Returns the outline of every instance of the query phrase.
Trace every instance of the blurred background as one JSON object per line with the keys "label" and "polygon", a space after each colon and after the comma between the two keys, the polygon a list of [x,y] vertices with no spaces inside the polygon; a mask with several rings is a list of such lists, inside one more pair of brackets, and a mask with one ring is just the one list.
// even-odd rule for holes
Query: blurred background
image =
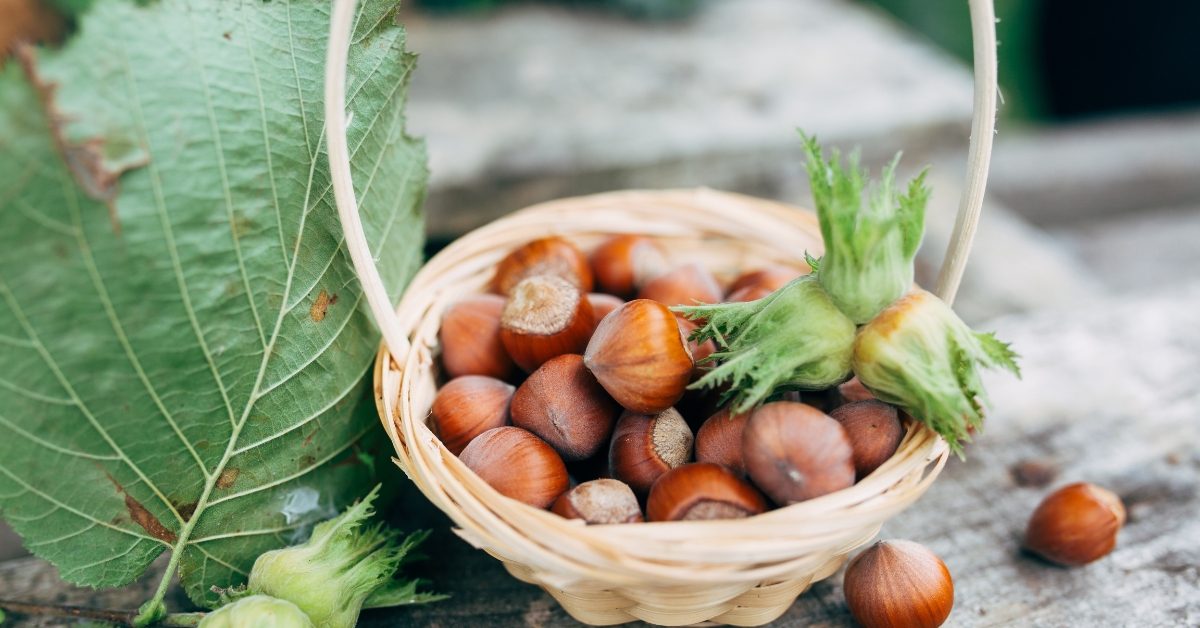
{"label": "blurred background", "polygon": [[[426,138],[432,172],[427,208],[430,253],[463,233],[522,206],[559,197],[621,188],[711,186],[806,205],[809,200],[795,127],[814,133],[827,144],[860,149],[873,170],[903,147],[907,173],[932,163],[934,192],[919,280],[930,284],[949,237],[964,170],[972,103],[971,42],[966,0],[409,0],[399,13],[420,60],[408,100],[409,130]],[[1167,310],[1195,307],[1199,290],[1178,301],[1159,298],[1200,281],[1200,36],[1200,3],[1168,0],[996,0],[1002,103],[984,219],[956,310],[973,323],[1032,312],[1147,299]],[[53,41],[71,28],[39,0],[0,0],[0,54],[18,38]],[[0,560],[23,554],[18,541],[0,528]],[[1052,396],[1056,385],[1027,380],[1022,394]],[[978,489],[954,469],[969,494]],[[1015,329],[1052,330],[1049,322]],[[817,598],[837,599],[826,589],[816,588]],[[1072,443],[1087,443],[1091,436],[1081,431]],[[959,495],[943,486],[942,502]],[[1101,381],[1093,392],[1118,389]]]}

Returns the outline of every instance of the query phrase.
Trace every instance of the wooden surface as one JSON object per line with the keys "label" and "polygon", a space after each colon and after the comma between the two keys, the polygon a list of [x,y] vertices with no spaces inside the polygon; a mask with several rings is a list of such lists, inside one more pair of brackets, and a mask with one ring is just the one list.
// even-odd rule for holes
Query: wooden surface
{"label": "wooden surface", "polygon": [[[968,452],[967,462],[953,461],[923,500],[885,526],[883,536],[924,542],[944,558],[956,580],[956,603],[949,626],[1200,626],[1200,325],[1200,284],[1153,294],[998,320],[993,326],[1023,354],[1024,381],[996,376],[988,384],[996,403],[986,432]],[[416,569],[454,598],[433,606],[366,613],[363,626],[568,626],[574,623],[547,595],[508,576],[496,562],[452,536],[442,516],[414,497],[408,522],[437,529],[426,551],[433,558]],[[1019,538],[1028,515],[1048,489],[1081,479],[1112,487],[1125,501],[1130,516],[1115,552],[1100,562],[1077,570],[1053,567],[1019,552]],[[145,591],[95,593],[63,586],[45,563],[25,558],[0,565],[0,597],[58,603],[131,608],[144,599]],[[811,588],[779,622],[779,626],[852,626],[844,604],[838,575]],[[60,625],[64,622],[10,616],[13,626]],[[170,598],[181,609],[182,595]]]}

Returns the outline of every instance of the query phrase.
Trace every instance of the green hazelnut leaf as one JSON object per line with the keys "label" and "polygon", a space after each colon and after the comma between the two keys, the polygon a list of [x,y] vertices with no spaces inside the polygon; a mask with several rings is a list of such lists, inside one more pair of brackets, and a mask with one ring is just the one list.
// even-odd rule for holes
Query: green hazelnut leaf
{"label": "green hazelnut leaf", "polygon": [[[24,49],[0,71],[0,377],[0,511],[33,553],[54,563],[65,580],[87,586],[120,586],[137,579],[162,552],[171,552],[169,568],[141,620],[160,614],[162,594],[176,572],[193,601],[212,606],[218,598],[210,589],[243,583],[257,555],[298,539],[376,482],[366,449],[377,439],[378,423],[366,379],[379,342],[342,239],[330,185],[323,118],[324,61],[331,5],[328,1],[216,2],[173,0],[144,3],[99,0],[79,17],[79,31],[59,50]],[[357,16],[347,84],[351,161],[364,227],[389,292],[397,295],[420,262],[423,227],[419,208],[426,180],[424,145],[404,135],[403,103],[414,58],[404,51],[404,30],[395,23],[395,2],[367,0]]]}

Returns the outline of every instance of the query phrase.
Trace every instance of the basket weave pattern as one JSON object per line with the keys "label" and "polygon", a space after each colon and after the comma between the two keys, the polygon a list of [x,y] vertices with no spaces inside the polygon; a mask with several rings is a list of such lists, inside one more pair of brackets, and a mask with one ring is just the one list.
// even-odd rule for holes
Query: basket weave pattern
{"label": "basket weave pattern", "polygon": [[936,478],[948,455],[944,442],[920,423],[911,423],[897,453],[870,476],[843,491],[741,520],[587,526],[503,497],[472,473],[441,445],[426,423],[438,383],[437,336],[443,310],[466,295],[485,291],[497,262],[512,249],[532,239],[549,235],[566,236],[586,250],[615,233],[642,233],[661,239],[675,262],[699,261],[725,281],[743,270],[769,263],[802,264],[804,251],[821,252],[819,229],[811,212],[754,198],[702,189],[652,192],[631,191],[559,200],[522,210],[463,237],[431,260],[413,280],[396,312],[413,350],[394,358],[384,346],[375,367],[375,391],[383,424],[397,451],[397,462],[425,496],[454,520],[459,536],[502,561],[512,576],[545,588],[575,619],[600,626],[639,619],[668,626],[712,621],[738,625],[760,625],[779,617],[811,583],[834,574],[853,550],[873,540],[883,522],[917,500]]}

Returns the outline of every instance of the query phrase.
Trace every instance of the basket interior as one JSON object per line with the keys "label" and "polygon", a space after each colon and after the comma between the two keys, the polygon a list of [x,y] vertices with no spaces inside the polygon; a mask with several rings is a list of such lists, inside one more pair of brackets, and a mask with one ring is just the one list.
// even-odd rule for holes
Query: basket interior
{"label": "basket interior", "polygon": [[398,463],[426,496],[454,520],[462,537],[502,559],[536,572],[539,584],[567,588],[590,582],[599,588],[644,587],[648,578],[664,587],[722,583],[757,583],[819,572],[830,560],[873,539],[883,521],[914,502],[932,482],[946,460],[946,444],[924,425],[911,421],[897,454],[870,476],[842,491],[745,519],[588,526],[501,496],[478,478],[443,447],[426,424],[440,378],[437,356],[437,334],[443,310],[466,295],[485,291],[498,261],[517,245],[548,234],[566,237],[588,251],[612,233],[640,233],[660,239],[673,263],[696,262],[708,267],[725,284],[742,271],[777,262],[802,267],[805,251],[819,256],[822,250],[818,225],[810,211],[753,198],[701,189],[657,192],[624,192],[561,200],[528,208],[465,236],[434,257],[414,279],[396,313],[413,349],[398,361],[383,347],[376,364],[376,392],[383,423],[396,448]]}

